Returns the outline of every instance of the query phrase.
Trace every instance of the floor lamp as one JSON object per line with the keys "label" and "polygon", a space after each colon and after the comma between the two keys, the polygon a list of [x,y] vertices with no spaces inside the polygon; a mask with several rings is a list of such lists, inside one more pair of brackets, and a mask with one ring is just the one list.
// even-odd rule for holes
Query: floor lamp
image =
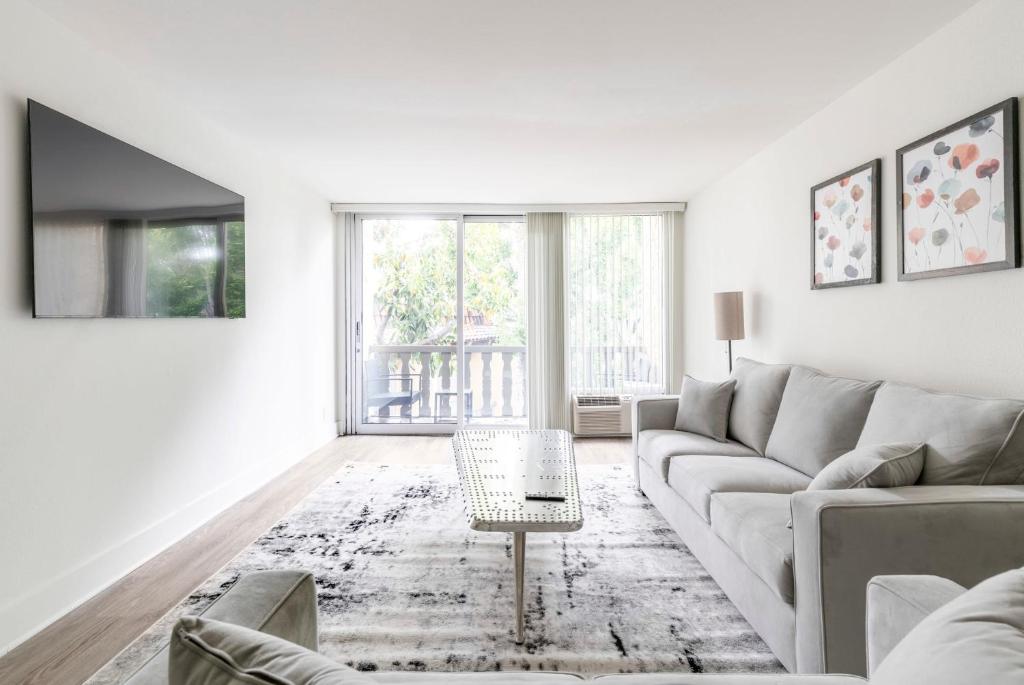
{"label": "floor lamp", "polygon": [[733,365],[732,340],[741,340],[745,338],[743,307],[743,294],[740,290],[731,292],[719,292],[714,294],[715,327],[716,339],[728,341],[729,374],[731,374]]}

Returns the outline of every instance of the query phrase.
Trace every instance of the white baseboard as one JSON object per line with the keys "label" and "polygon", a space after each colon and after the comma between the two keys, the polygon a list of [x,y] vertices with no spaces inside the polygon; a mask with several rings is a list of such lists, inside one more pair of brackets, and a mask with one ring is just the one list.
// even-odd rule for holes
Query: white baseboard
{"label": "white baseboard", "polygon": [[[0,605],[0,656],[4,655],[120,579],[184,538],[225,510],[305,458],[313,450],[307,450],[296,458],[283,463],[265,464],[244,472],[196,498],[176,511],[157,521],[123,541],[97,553],[76,566],[53,578],[48,579]],[[325,424],[316,442],[321,446],[336,438],[334,421]]]}

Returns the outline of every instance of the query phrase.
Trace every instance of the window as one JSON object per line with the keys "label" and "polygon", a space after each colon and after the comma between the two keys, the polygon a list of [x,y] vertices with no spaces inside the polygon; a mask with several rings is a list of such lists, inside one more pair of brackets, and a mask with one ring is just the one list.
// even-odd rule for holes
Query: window
{"label": "window", "polygon": [[575,394],[599,393],[618,394],[654,394],[665,392],[666,332],[666,234],[661,214],[646,215],[569,215],[566,235],[567,265],[566,284],[569,391]]}

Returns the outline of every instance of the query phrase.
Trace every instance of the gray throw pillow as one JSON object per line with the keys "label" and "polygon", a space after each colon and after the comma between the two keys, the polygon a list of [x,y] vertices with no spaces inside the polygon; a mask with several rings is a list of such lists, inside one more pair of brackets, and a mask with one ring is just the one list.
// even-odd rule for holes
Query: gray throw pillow
{"label": "gray throw pillow", "polygon": [[720,442],[726,442],[730,408],[736,381],[732,379],[722,382],[699,381],[687,375],[683,380],[675,426],[676,430],[685,431],[710,437]]}
{"label": "gray throw pillow", "polygon": [[372,685],[373,681],[367,676],[353,669],[286,640],[244,627],[200,617],[186,617],[179,620],[172,632],[169,653],[169,685],[183,685],[199,683],[206,685],[252,685],[256,684],[281,685],[285,683],[316,683],[320,685]]}
{"label": "gray throw pillow", "polygon": [[750,447],[763,456],[778,413],[784,391],[792,366],[777,364],[765,364],[741,357],[736,360],[732,376],[736,382],[728,425],[728,437]]}
{"label": "gray throw pillow", "polygon": [[925,444],[895,443],[891,444],[859,447],[841,456],[826,466],[808,485],[807,490],[834,490],[860,488],[888,488],[915,485],[923,469],[925,457]]}
{"label": "gray throw pillow", "polygon": [[[826,466],[807,486],[806,490],[837,490],[863,488],[889,488],[915,485],[921,474],[924,464],[926,445],[910,443],[894,443],[894,444],[859,447],[839,457]],[[786,525],[792,529],[792,518]]]}

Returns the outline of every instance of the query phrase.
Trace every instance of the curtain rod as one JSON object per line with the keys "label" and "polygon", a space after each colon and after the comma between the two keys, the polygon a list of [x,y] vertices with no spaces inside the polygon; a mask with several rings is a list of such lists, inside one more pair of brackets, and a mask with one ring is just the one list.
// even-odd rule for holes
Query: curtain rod
{"label": "curtain rod", "polygon": [[562,204],[511,204],[405,203],[331,203],[331,210],[336,213],[392,213],[399,214],[422,213],[488,215],[523,214],[533,212],[551,212],[605,214],[633,214],[656,213],[668,211],[685,211],[687,202],[653,202],[649,203]]}

